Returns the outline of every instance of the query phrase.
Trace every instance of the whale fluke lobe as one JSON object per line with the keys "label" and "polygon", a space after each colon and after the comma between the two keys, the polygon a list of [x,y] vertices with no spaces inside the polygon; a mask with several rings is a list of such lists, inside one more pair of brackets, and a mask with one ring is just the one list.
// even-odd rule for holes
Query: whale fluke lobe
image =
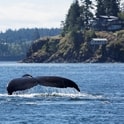
{"label": "whale fluke lobe", "polygon": [[7,90],[8,94],[11,95],[12,95],[13,92],[18,91],[29,89],[37,85],[41,85],[50,87],[65,88],[69,87],[74,88],[78,91],[80,92],[80,89],[79,89],[77,84],[73,81],[69,79],[61,77],[53,76],[42,76],[32,77],[31,75],[27,74],[24,75],[20,78],[16,78],[12,80],[8,83]]}
{"label": "whale fluke lobe", "polygon": [[29,89],[37,85],[37,81],[33,78],[29,77],[22,77],[20,78],[16,78],[10,81],[7,87],[8,94],[11,95],[12,95],[12,93],[16,91],[20,91],[24,90]]}
{"label": "whale fluke lobe", "polygon": [[78,91],[80,92],[80,90],[77,85],[76,83],[69,79],[61,77],[53,76],[40,76],[35,78],[38,80],[38,84],[40,85],[53,87],[64,88],[70,87],[74,88]]}

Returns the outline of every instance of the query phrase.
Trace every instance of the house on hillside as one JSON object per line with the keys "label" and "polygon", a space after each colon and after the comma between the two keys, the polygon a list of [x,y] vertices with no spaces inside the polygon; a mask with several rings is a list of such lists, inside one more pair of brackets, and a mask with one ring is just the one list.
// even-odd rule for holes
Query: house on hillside
{"label": "house on hillside", "polygon": [[91,45],[103,45],[107,44],[108,40],[105,38],[92,38],[92,40],[90,42]]}
{"label": "house on hillside", "polygon": [[114,31],[119,30],[124,28],[124,21],[119,19],[118,17],[114,16],[102,16],[102,15],[98,17],[93,19],[91,26],[94,30],[105,31]]}
{"label": "house on hillside", "polygon": [[98,48],[102,48],[100,49],[104,48],[104,47],[108,42],[109,41],[105,38],[92,38],[92,40],[90,42],[91,47],[93,51],[97,50]]}

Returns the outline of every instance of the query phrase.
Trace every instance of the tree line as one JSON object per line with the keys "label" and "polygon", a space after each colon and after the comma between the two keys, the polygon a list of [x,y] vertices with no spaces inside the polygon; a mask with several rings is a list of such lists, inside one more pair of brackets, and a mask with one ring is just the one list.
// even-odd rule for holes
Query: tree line
{"label": "tree line", "polygon": [[27,50],[28,52],[28,49],[32,42],[33,41],[40,38],[41,37],[45,37],[52,36],[60,34],[61,30],[58,28],[53,28],[49,29],[45,28],[41,28],[37,29],[39,28],[26,29],[22,28],[24,29],[15,30],[9,29],[5,32],[3,33],[2,31],[0,34],[0,60],[10,60],[8,59],[13,58],[13,60],[18,58],[21,59],[19,58],[24,58],[24,55],[25,57]]}
{"label": "tree line", "polygon": [[26,28],[22,28],[18,30],[14,30],[10,29],[6,30],[7,31],[3,33],[2,31],[0,34],[0,42],[4,42],[8,43],[13,42],[18,42],[22,41],[23,42],[28,41],[32,41],[37,39],[41,37],[50,36],[56,35],[60,34],[61,30],[58,28],[49,28],[51,29],[45,28],[36,28],[28,29],[30,28],[24,29]]}
{"label": "tree line", "polygon": [[122,19],[124,19],[124,4],[119,4],[123,1],[119,0],[93,0],[95,1],[89,0],[74,0],[74,1],[71,5],[66,16],[66,20],[61,22],[63,27],[63,30],[62,35],[64,35],[70,31],[78,31],[85,30],[90,28],[90,23],[91,23],[90,21],[95,17],[93,16],[99,17],[100,15],[113,16],[117,16]]}

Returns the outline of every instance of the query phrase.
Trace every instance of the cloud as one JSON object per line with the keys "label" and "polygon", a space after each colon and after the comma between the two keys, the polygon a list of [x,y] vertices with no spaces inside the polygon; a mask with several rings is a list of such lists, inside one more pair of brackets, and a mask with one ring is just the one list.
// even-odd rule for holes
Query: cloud
{"label": "cloud", "polygon": [[17,0],[11,0],[11,4],[10,2],[9,0],[4,0],[0,5],[0,28],[2,29],[13,28],[30,27],[60,27],[60,25],[61,21],[65,19],[65,15],[66,15],[70,5],[72,2],[72,0],[43,0],[27,0],[23,1]]}

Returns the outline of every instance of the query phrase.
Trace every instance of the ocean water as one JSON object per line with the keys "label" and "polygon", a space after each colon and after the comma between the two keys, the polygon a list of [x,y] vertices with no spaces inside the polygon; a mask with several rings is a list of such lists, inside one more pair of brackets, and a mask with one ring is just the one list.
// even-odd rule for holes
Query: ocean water
{"label": "ocean water", "polygon": [[[4,62],[0,62],[0,124],[124,124],[124,64],[117,63],[113,64],[27,64]],[[14,78],[20,77],[27,73],[33,76],[49,75],[60,76],[68,78],[76,82],[82,92],[78,93],[75,89],[71,88],[65,88],[65,89],[45,87],[41,86],[37,86],[28,90],[22,92],[18,92],[11,96],[7,95],[6,87],[9,81]]]}

